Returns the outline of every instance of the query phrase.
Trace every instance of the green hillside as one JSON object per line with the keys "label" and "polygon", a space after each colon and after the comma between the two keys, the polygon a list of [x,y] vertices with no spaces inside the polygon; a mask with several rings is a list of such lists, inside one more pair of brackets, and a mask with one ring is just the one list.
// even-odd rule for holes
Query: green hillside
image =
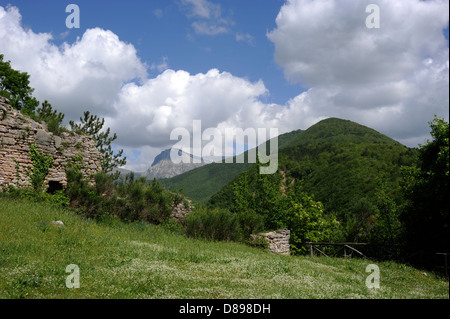
{"label": "green hillside", "polygon": [[[409,166],[416,162],[417,155],[416,150],[408,148],[390,138],[371,129],[353,122],[334,118],[330,118],[320,122],[298,135],[279,151],[279,170],[284,172],[286,176],[294,179],[296,183],[301,183],[305,191],[323,203],[327,212],[334,212],[342,218],[350,208],[363,198],[370,202],[376,191],[382,188],[391,190],[394,197],[401,174],[400,169],[402,165]],[[239,176],[221,189],[218,193],[212,196],[209,202],[215,206],[230,207],[232,198],[232,186]],[[253,175],[257,174],[257,170],[253,168],[241,174]],[[247,176],[250,181],[255,180],[253,176]]]}
{"label": "green hillside", "polygon": [[[380,272],[380,289],[370,289],[366,288],[367,267],[373,260],[318,257],[301,257],[272,255],[262,250],[235,243],[191,239],[158,226],[141,223],[123,223],[112,217],[96,221],[85,219],[70,211],[27,200],[9,199],[0,195],[0,299],[180,299],[347,299],[360,298],[449,299],[449,283],[429,273],[392,262],[377,262]],[[66,283],[73,284],[73,266],[67,271],[68,265],[76,265],[79,270],[79,288],[67,288]],[[51,224],[54,220],[63,221],[64,227]],[[166,308],[166,314],[176,313],[177,309]]]}
{"label": "green hillside", "polygon": [[[244,152],[245,160],[244,164],[236,163],[231,164],[223,163],[213,163],[187,172],[172,178],[159,180],[162,185],[169,189],[173,189],[178,190],[182,188],[185,195],[191,199],[202,202],[206,202],[208,199],[236,176],[249,168],[253,164],[248,164],[247,157],[248,152]],[[280,135],[278,139],[279,148],[282,148],[292,142],[302,131],[300,130],[295,131]]]}
{"label": "green hillside", "polygon": [[227,184],[232,178],[249,168],[253,164],[243,163],[244,164],[236,163],[231,164],[219,163],[212,163],[171,178],[159,180],[162,185],[169,189],[180,190],[178,189],[183,188],[183,192],[188,198],[205,203],[211,195],[219,191],[223,185]]}

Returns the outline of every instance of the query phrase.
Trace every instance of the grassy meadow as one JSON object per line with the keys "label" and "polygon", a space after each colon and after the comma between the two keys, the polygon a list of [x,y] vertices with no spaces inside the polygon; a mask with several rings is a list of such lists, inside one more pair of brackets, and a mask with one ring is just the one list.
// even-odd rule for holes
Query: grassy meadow
{"label": "grassy meadow", "polygon": [[[361,259],[280,256],[272,255],[262,250],[235,243],[192,239],[167,228],[143,223],[123,223],[111,217],[98,221],[83,218],[70,211],[24,200],[16,200],[0,197],[0,299],[28,298],[33,299],[58,299],[63,298],[78,299],[134,299],[138,298],[163,299],[311,299],[354,299],[358,298],[405,299],[449,299],[449,284],[446,280],[413,268],[392,262],[377,263],[381,276],[379,289],[368,289],[365,284],[368,275],[365,271],[367,265],[374,262]],[[66,277],[72,274],[66,271],[66,267],[72,264],[79,266],[80,288],[66,288]],[[63,221],[65,226],[54,226],[51,221]]]}

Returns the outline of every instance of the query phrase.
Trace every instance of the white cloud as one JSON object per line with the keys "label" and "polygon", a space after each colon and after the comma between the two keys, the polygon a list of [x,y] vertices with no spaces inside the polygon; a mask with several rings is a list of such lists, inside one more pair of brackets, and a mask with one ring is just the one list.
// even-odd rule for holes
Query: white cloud
{"label": "white cloud", "polygon": [[192,130],[192,121],[197,119],[202,121],[203,128],[215,127],[228,120],[230,125],[238,127],[258,122],[257,118],[261,108],[258,97],[265,94],[267,90],[261,81],[254,83],[234,76],[229,73],[213,69],[208,72],[192,75],[185,71],[167,70],[154,79],[148,79],[141,85],[134,83],[130,83],[124,86],[115,105],[118,115],[110,123],[112,130],[117,132],[123,144],[136,146],[149,145],[165,147],[170,143],[169,137],[172,130],[178,126]]}
{"label": "white cloud", "polygon": [[214,35],[222,34],[230,32],[230,25],[234,25],[234,21],[230,18],[223,17],[220,4],[213,3],[207,0],[181,0],[182,9],[186,11],[187,18],[196,20],[191,25],[196,34],[213,36]]}
{"label": "white cloud", "polygon": [[0,6],[0,49],[6,60],[11,60],[12,67],[28,73],[30,77],[31,86],[35,88],[35,94],[39,101],[49,100],[54,107],[66,114],[66,118],[77,118],[88,108],[101,115],[114,114],[113,104],[117,97],[123,83],[139,78],[146,78],[146,66],[139,59],[135,48],[130,44],[122,42],[117,35],[110,31],[97,28],[87,30],[82,37],[72,44],[65,43],[59,47],[52,43],[53,37],[47,33],[36,34],[31,30],[25,30],[21,24],[21,17],[17,8],[11,7],[5,9]]}
{"label": "white cloud", "polygon": [[[405,0],[399,1],[377,0],[369,1],[337,0],[289,0],[281,9],[276,19],[277,27],[266,35],[275,44],[275,60],[283,68],[286,78],[290,81],[310,88],[306,105],[311,109],[309,117],[336,116],[353,120],[372,127],[402,141],[409,143],[423,138],[429,131],[427,121],[432,120],[435,114],[448,118],[449,92],[448,43],[443,34],[443,29],[449,26],[448,1],[437,0],[433,1]],[[365,20],[369,14],[364,11],[369,3],[377,4],[380,9],[381,28],[377,29],[368,29],[365,24]],[[305,100],[298,105],[293,98],[291,108],[305,108]]]}
{"label": "white cloud", "polygon": [[236,33],[235,38],[237,42],[244,42],[252,46],[254,46],[254,38],[251,34],[247,33],[238,33],[240,32]]}
{"label": "white cloud", "polygon": [[204,21],[197,21],[192,23],[193,28],[197,34],[206,35],[216,35],[226,33],[230,32],[229,31],[228,27],[222,25],[218,25],[210,22]]}
{"label": "white cloud", "polygon": [[168,57],[167,58],[166,56],[162,58],[160,63],[156,64],[157,63],[153,63],[150,67],[151,70],[156,70],[160,73],[168,69],[169,68]]}
{"label": "white cloud", "polygon": [[205,0],[181,0],[181,3],[186,7],[188,11],[188,15],[191,17],[197,17],[207,19],[219,19],[221,15],[221,8],[219,4],[215,4],[209,1]]}

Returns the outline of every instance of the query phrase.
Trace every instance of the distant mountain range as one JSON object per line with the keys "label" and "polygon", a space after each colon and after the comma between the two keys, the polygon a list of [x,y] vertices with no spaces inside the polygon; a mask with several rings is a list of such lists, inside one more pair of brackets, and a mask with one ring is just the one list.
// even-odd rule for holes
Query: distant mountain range
{"label": "distant mountain range", "polygon": [[196,168],[206,165],[206,163],[202,161],[201,163],[193,163],[194,157],[190,154],[178,150],[178,154],[182,156],[182,163],[174,163],[171,159],[170,154],[173,149],[167,149],[162,152],[157,156],[155,158],[150,168],[142,175],[151,180],[155,179],[170,178],[184,173]]}
{"label": "distant mountain range", "polygon": [[134,172],[133,171],[121,168],[116,169],[115,171],[119,171],[121,175],[127,175],[133,172],[134,173],[136,177],[143,176],[150,180],[157,179],[171,178],[189,171],[193,169],[201,167],[208,164],[204,162],[198,163],[193,163],[194,157],[190,154],[188,154],[179,150],[179,155],[182,155],[182,162],[177,164],[172,161],[170,155],[172,148],[163,151],[158,155],[155,158],[150,168],[143,172]]}

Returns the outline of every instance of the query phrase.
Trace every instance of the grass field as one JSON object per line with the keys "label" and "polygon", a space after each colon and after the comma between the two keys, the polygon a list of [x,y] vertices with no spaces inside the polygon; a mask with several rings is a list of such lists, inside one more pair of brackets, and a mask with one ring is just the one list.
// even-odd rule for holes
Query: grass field
{"label": "grass field", "polygon": [[[365,271],[370,261],[357,259],[276,256],[256,248],[251,248],[241,244],[190,239],[159,226],[138,223],[126,224],[112,218],[101,221],[88,220],[76,215],[72,212],[23,200],[17,201],[0,197],[0,299],[27,298],[33,299],[74,298],[109,299],[113,298],[202,299],[222,298],[229,299],[253,298],[258,299],[299,299],[408,298],[444,298],[449,299],[449,282],[430,274],[424,275],[423,271],[392,262],[377,263],[381,276],[379,289],[368,289],[365,284],[368,275]],[[66,267],[72,264],[78,265],[80,288],[66,288],[66,280],[71,273],[66,271]],[[50,223],[56,220],[64,221],[65,226],[57,226]]]}

